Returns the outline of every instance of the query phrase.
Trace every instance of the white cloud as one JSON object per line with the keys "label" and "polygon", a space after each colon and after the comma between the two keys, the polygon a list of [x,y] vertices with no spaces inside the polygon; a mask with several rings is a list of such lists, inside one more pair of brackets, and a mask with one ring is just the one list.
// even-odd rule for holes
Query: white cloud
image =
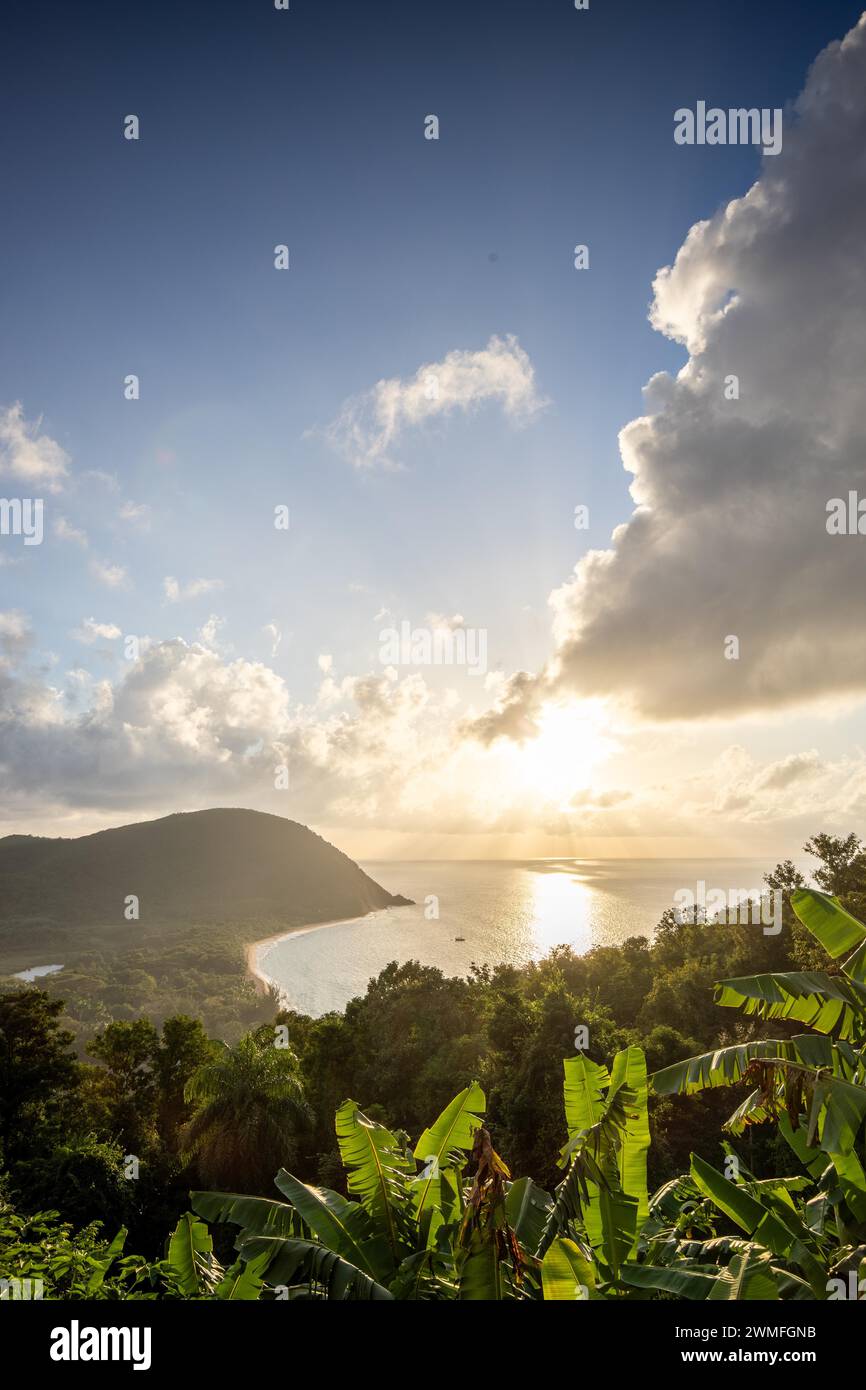
{"label": "white cloud", "polygon": [[216,579],[197,578],[182,586],[174,577],[168,576],[163,581],[163,588],[166,600],[173,603],[192,599],[223,589],[223,581]]}
{"label": "white cloud", "polygon": [[275,623],[269,623],[263,626],[262,630],[266,636],[270,639],[271,645],[271,649],[270,653],[272,660],[276,655],[282,639],[282,635],[279,626]]}
{"label": "white cloud", "polygon": [[64,516],[55,518],[53,529],[56,536],[60,539],[72,542],[84,548],[88,546],[88,537],[84,531],[71,525]]}
{"label": "white cloud", "polygon": [[92,575],[101,583],[110,588],[117,588],[122,587],[126,584],[128,576],[127,571],[123,566],[94,559],[91,563],[90,568]]}
{"label": "white cloud", "polygon": [[7,474],[29,485],[36,485],[53,492],[60,490],[68,473],[69,458],[61,446],[48,435],[40,433],[42,419],[30,422],[25,419],[22,406],[18,402],[0,411],[0,474]]}
{"label": "white cloud", "polygon": [[150,528],[151,510],[147,504],[126,501],[121,506],[118,513],[119,520],[133,524],[143,530]]}
{"label": "white cloud", "polygon": [[458,410],[467,412],[487,402],[499,403],[511,423],[524,423],[546,403],[537,392],[533,364],[513,334],[502,338],[493,335],[484,349],[451,351],[440,361],[421,365],[412,378],[380,380],[372,389],[345,402],[338,416],[324,432],[331,445],[358,468],[395,467],[393,453],[405,431]]}
{"label": "white cloud", "polygon": [[100,623],[92,617],[83,620],[80,627],[74,630],[71,634],[75,640],[90,646],[98,640],[115,640],[121,636],[121,629],[113,623]]}
{"label": "white cloud", "polygon": [[199,631],[199,638],[202,644],[211,649],[219,649],[218,634],[225,624],[225,620],[217,615],[211,614]]}

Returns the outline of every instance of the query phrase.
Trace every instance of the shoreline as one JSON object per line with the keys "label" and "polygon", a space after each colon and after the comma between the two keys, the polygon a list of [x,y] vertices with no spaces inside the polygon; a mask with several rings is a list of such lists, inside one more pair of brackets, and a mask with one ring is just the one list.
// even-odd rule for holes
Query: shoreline
{"label": "shoreline", "polygon": [[345,918],[312,923],[286,929],[274,935],[244,944],[247,975],[253,980],[258,995],[265,995],[271,987],[281,989],[280,984],[261,970],[259,956],[261,951],[283,940],[329,927],[358,921],[382,909],[375,909],[365,914],[353,914]]}

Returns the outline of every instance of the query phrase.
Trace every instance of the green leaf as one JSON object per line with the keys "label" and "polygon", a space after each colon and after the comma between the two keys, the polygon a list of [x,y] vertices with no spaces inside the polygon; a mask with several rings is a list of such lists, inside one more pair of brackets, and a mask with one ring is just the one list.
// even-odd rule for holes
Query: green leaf
{"label": "green leaf", "polygon": [[275,1180],[277,1187],[289,1200],[305,1223],[325,1246],[376,1280],[381,1254],[376,1245],[374,1229],[368,1215],[361,1206],[328,1189],[315,1187],[303,1183],[281,1168]]}
{"label": "green leaf", "polygon": [[545,1301],[585,1301],[597,1298],[594,1269],[574,1241],[558,1236],[545,1253],[542,1265],[542,1282]]}
{"label": "green leaf", "polygon": [[505,1205],[506,1217],[520,1244],[526,1251],[533,1252],[537,1249],[549,1215],[553,1207],[553,1200],[549,1194],[538,1186],[529,1178],[521,1178],[512,1183],[507,1194]]}
{"label": "green leaf", "polygon": [[789,972],[758,975],[720,981],[715,988],[715,1002],[721,1006],[737,1008],[746,1015],[767,1019],[788,1019],[803,1023],[822,1033],[830,1033],[837,1029],[841,1039],[856,1036],[866,1017],[866,989],[853,981],[816,972]]}
{"label": "green leaf", "polygon": [[395,1264],[401,1260],[398,1221],[399,1202],[405,1193],[406,1177],[415,1173],[415,1165],[407,1157],[395,1135],[383,1126],[368,1119],[353,1101],[348,1100],[336,1111],[336,1132],[342,1160],[348,1171],[348,1190],[359,1197],[362,1204],[385,1233]]}
{"label": "green leaf", "polygon": [[166,1259],[184,1293],[191,1296],[207,1291],[213,1285],[216,1266],[213,1256],[212,1239],[206,1225],[191,1213],[184,1213],[169,1240]]}
{"label": "green leaf", "polygon": [[242,1258],[267,1276],[268,1285],[306,1285],[311,1291],[331,1300],[393,1300],[389,1290],[372,1279],[362,1270],[331,1249],[303,1240],[258,1236],[243,1242],[239,1252]]}
{"label": "green leaf", "polygon": [[650,1289],[668,1293],[680,1298],[692,1301],[700,1301],[709,1298],[718,1278],[717,1271],[699,1270],[680,1263],[673,1266],[657,1266],[641,1264],[625,1264],[620,1273],[620,1280],[633,1288]]}
{"label": "green leaf", "polygon": [[776,1217],[742,1187],[734,1184],[696,1154],[692,1154],[690,1170],[693,1181],[710,1201],[753,1239],[766,1246],[775,1254],[784,1255],[790,1248],[793,1238]]}
{"label": "green leaf", "polygon": [[439,1173],[449,1166],[449,1157],[455,1149],[467,1155],[472,1149],[476,1133],[481,1125],[486,1105],[485,1093],[477,1082],[473,1082],[454,1098],[431,1127],[424,1131],[415,1147],[414,1156],[425,1165],[425,1172],[417,1181],[415,1209],[419,1222],[428,1204],[441,1202]]}
{"label": "green leaf", "polygon": [[93,1295],[100,1289],[109,1270],[114,1261],[119,1257],[123,1249],[128,1232],[126,1227],[122,1227],[115,1236],[106,1252],[100,1256],[96,1267],[87,1284],[87,1295]]}
{"label": "green leaf", "polygon": [[634,1103],[629,1100],[625,1105],[626,1121],[620,1144],[619,1161],[620,1180],[623,1192],[637,1201],[637,1230],[639,1231],[649,1215],[649,1202],[647,1186],[647,1157],[650,1144],[647,1097],[648,1085],[646,1059],[641,1048],[633,1046],[616,1053],[611,1073],[611,1090],[625,1086],[635,1097]]}
{"label": "green leaf", "polygon": [[733,1255],[726,1269],[722,1270],[709,1296],[709,1301],[769,1301],[778,1300],[779,1292],[770,1250],[752,1245],[747,1251]]}
{"label": "green leaf", "polygon": [[798,918],[817,939],[834,960],[866,942],[866,927],[844,909],[838,899],[828,894],[811,889],[797,889],[791,895],[791,904]]}
{"label": "green leaf", "polygon": [[263,1277],[269,1262],[268,1255],[266,1251],[261,1255],[246,1262],[240,1258],[229,1268],[215,1290],[216,1297],[224,1301],[257,1301],[263,1288]]}
{"label": "green leaf", "polygon": [[736,1084],[741,1081],[752,1061],[784,1055],[785,1043],[781,1041],[761,1041],[736,1045],[699,1055],[674,1064],[655,1073],[650,1078],[650,1086],[655,1095],[683,1094],[690,1095],[708,1089]]}
{"label": "green leaf", "polygon": [[570,1137],[590,1128],[600,1119],[604,1111],[604,1093],[609,1089],[611,1077],[607,1069],[581,1054],[563,1060],[564,1076],[564,1100],[567,1128]]}
{"label": "green leaf", "polygon": [[191,1204],[196,1212],[211,1223],[231,1223],[242,1228],[244,1235],[262,1235],[283,1236],[298,1235],[300,1219],[293,1206],[267,1198],[246,1196],[241,1194],[194,1191],[190,1195]]}

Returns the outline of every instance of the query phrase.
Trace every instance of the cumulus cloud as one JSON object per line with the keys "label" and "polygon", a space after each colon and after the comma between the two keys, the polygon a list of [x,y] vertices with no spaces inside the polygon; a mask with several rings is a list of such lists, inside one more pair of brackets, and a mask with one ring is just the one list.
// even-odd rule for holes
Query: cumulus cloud
{"label": "cumulus cloud", "polygon": [[[657,374],[646,388],[647,413],[620,432],[620,447],[637,510],[614,534],[610,547],[585,554],[571,578],[551,595],[556,650],[538,680],[519,677],[497,713],[500,733],[520,732],[543,696],[615,696],[654,720],[733,716],[866,691],[866,647],[859,639],[866,610],[863,538],[827,535],[827,501],[866,488],[866,259],[866,183],[861,176],[866,135],[866,16],[843,41],[831,45],[816,59],[786,132],[782,154],[765,161],[754,187],[690,231],[674,262],[656,277],[651,320],[659,331],[684,345],[691,356],[679,375]],[[725,659],[725,641],[739,638],[739,660]],[[479,731],[488,738],[498,727],[487,720]]]}
{"label": "cumulus cloud", "polygon": [[440,361],[421,365],[412,378],[380,380],[372,389],[346,401],[336,419],[324,431],[330,444],[358,468],[395,467],[393,454],[405,431],[458,410],[468,412],[488,402],[497,402],[511,423],[524,423],[545,404],[536,388],[534,366],[514,335],[493,336],[482,350],[453,349]]}
{"label": "cumulus cloud", "polygon": [[60,490],[68,473],[69,458],[61,446],[47,434],[41,433],[41,419],[29,423],[25,418],[22,405],[17,403],[0,411],[0,475],[7,475],[29,485],[35,485],[53,492]]}

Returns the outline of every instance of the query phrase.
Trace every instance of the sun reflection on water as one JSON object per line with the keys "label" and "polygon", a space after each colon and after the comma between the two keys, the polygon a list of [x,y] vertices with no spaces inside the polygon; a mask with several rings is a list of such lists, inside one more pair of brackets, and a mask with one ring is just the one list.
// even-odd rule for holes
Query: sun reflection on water
{"label": "sun reflection on water", "polygon": [[552,867],[548,870],[528,871],[532,896],[530,905],[532,934],[534,939],[533,955],[538,958],[544,955],[554,946],[568,943],[578,954],[588,950],[593,945],[592,912],[594,893],[578,876],[574,868],[566,869]]}

